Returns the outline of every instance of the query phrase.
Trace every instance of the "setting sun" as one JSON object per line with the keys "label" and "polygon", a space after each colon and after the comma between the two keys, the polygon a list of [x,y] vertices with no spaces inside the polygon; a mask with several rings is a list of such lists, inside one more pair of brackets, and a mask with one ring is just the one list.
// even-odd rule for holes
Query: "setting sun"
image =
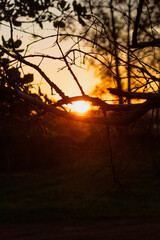
{"label": "setting sun", "polygon": [[73,102],[69,107],[72,111],[83,114],[87,112],[90,108],[90,104],[84,101],[76,101],[78,102]]}

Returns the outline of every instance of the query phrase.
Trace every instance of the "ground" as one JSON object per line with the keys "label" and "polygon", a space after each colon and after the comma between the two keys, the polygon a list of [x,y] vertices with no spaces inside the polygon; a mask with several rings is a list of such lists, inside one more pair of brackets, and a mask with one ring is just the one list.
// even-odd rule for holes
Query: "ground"
{"label": "ground", "polygon": [[58,158],[58,162],[53,160],[53,166],[28,169],[0,173],[0,240],[105,240],[156,240],[160,239],[160,190],[159,138],[156,140],[154,148],[151,143],[154,143],[154,138],[144,136],[142,137],[125,137],[122,142],[117,136],[113,138],[113,158],[119,183],[115,182],[113,177],[113,173],[110,162],[110,153],[108,149],[101,151],[97,145],[98,140],[102,144],[99,139],[91,142],[87,149],[80,149],[79,155],[74,155],[72,150],[69,152],[68,157],[64,154]]}
{"label": "ground", "polygon": [[63,222],[59,223],[48,223],[29,225],[22,225],[14,227],[7,228],[1,229],[1,239],[4,240],[49,240],[107,240],[105,239],[114,240],[158,240],[160,237],[160,218],[151,218],[132,218],[112,219],[103,221],[79,222],[72,223],[68,224]]}

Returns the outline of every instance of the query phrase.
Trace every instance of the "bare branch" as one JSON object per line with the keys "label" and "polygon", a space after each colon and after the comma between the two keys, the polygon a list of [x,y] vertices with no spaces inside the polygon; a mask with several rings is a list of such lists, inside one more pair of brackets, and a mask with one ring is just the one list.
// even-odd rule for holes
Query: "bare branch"
{"label": "bare branch", "polygon": [[35,64],[32,63],[24,59],[23,56],[19,55],[21,54],[16,55],[18,54],[13,54],[4,48],[0,45],[0,50],[1,50],[6,53],[6,54],[14,59],[15,59],[31,67],[37,71],[54,90],[63,98],[66,98],[67,97],[59,87],[49,79],[47,75],[41,70],[41,68]]}
{"label": "bare branch", "polygon": [[148,47],[160,47],[160,39],[155,39],[153,35],[149,35],[154,39],[152,41],[142,42],[137,43],[139,42],[137,42],[138,28],[140,28],[140,19],[142,11],[143,3],[144,5],[144,0],[140,0],[139,3],[139,5],[137,9],[137,14],[136,19],[134,25],[134,29],[132,37],[132,46],[130,47],[134,48],[141,49]]}
{"label": "bare branch", "polygon": [[110,88],[107,89],[109,90],[111,94],[118,96],[122,96],[127,98],[136,99],[140,99],[155,100],[160,100],[160,93],[152,93],[132,92],[119,91],[118,89]]}
{"label": "bare branch", "polygon": [[76,76],[72,70],[67,60],[67,58],[63,52],[58,40],[58,36],[59,32],[57,32],[57,37],[56,42],[59,49],[61,53],[65,63],[69,71],[73,77],[73,78],[77,84],[83,96],[84,94],[85,96],[85,93]]}
{"label": "bare branch", "polygon": [[142,42],[134,44],[133,46],[133,43],[131,47],[133,48],[140,49],[142,49],[148,47],[160,47],[160,39],[155,39],[152,41]]}
{"label": "bare branch", "polygon": [[137,14],[134,26],[134,29],[132,39],[132,45],[135,46],[137,45],[137,35],[140,21],[140,17],[142,12],[142,8],[143,6],[144,0],[139,0],[139,5],[137,9]]}
{"label": "bare branch", "polygon": [[138,105],[135,109],[128,112],[127,115],[124,111],[122,114],[118,114],[114,113],[110,116],[104,117],[94,117],[82,116],[70,113],[70,112],[63,111],[59,109],[52,105],[48,105],[37,99],[33,97],[18,90],[8,88],[0,86],[0,91],[7,93],[5,94],[10,94],[18,96],[18,97],[27,101],[57,116],[79,122],[89,123],[101,125],[125,126],[126,126],[130,124],[138,119],[146,113],[146,112],[155,107],[155,108],[160,107],[160,105],[159,101],[153,102],[155,101],[147,101],[144,103]]}
{"label": "bare branch", "polygon": [[127,111],[135,109],[140,104],[109,104],[99,98],[95,97],[91,97],[91,96],[86,95],[84,96],[79,96],[71,97],[67,99],[62,99],[56,102],[56,103],[52,105],[56,107],[61,106],[67,104],[71,104],[72,102],[79,101],[86,101],[92,103],[93,106],[98,106],[103,111],[113,111],[117,112],[122,111]]}

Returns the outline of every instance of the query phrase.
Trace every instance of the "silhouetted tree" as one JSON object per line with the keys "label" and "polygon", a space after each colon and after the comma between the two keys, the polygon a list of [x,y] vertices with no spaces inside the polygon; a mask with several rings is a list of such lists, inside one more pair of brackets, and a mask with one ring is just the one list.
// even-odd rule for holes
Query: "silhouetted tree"
{"label": "silhouetted tree", "polygon": [[[1,91],[29,102],[46,111],[50,111],[56,115],[77,121],[81,121],[108,125],[127,125],[146,113],[150,109],[159,107],[159,78],[157,74],[160,68],[152,66],[151,62],[154,58],[154,54],[160,43],[159,35],[155,25],[159,23],[157,12],[159,7],[159,2],[148,1],[144,2],[143,0],[131,2],[132,1],[105,1],[104,5],[88,0],[81,3],[75,0],[69,4],[66,0],[56,1],[31,1],[27,0],[19,1],[15,0],[10,3],[9,1],[1,1],[0,12],[0,16],[1,24],[7,23],[10,28],[10,37],[8,41],[4,36],[0,46],[1,55],[5,55],[10,59],[8,63],[9,67],[9,74],[14,71],[17,73],[16,81],[12,79],[9,75],[3,75],[2,78],[5,82],[1,87]],[[80,83],[72,68],[73,65],[77,65],[79,55],[84,61],[92,59],[107,68],[108,76],[111,72],[112,79],[117,81],[114,89],[107,89],[113,94],[119,97],[119,105],[108,104],[99,98],[86,95],[83,88]],[[52,23],[53,29],[53,34],[48,36],[43,36],[36,33],[30,33],[40,42],[47,38],[52,38],[60,53],[59,57],[45,54],[37,54],[31,55],[27,53],[28,46],[25,51],[19,50],[20,39],[15,39],[14,31],[15,27],[19,28],[28,23],[37,23],[41,29],[44,28],[46,23]],[[48,77],[46,72],[38,65],[32,61],[34,58],[45,59],[59,60],[63,61],[78,87],[82,96],[70,97],[65,94],[64,90],[59,87]],[[59,96],[60,100],[53,104],[43,102],[39,99],[33,97],[30,92],[23,87],[17,84],[18,80],[32,79],[31,74],[21,76],[19,71],[23,70],[22,65],[26,65],[37,71],[40,75]],[[88,101],[97,106],[101,109],[105,116],[103,117],[96,117],[78,116],[60,109],[63,105],[80,100]],[[128,105],[121,105],[125,99],[137,98],[146,100],[144,103]],[[73,44],[65,53],[61,46],[61,42],[67,39],[73,39]],[[123,87],[122,79],[128,82],[128,91],[123,92],[127,87]],[[92,46],[91,51],[85,51],[83,47],[86,41],[88,47]],[[112,117],[106,115],[106,111],[114,111]],[[139,89],[143,89],[143,92],[133,93]],[[9,85],[11,81],[15,82],[10,88]],[[135,79],[132,83],[133,88],[131,88],[131,79]],[[127,69],[121,77],[123,69]],[[97,11],[98,6],[102,11]],[[15,71],[15,65],[19,67]],[[151,10],[155,9],[153,15]],[[121,114],[116,113],[121,110]],[[150,49],[145,52],[144,49]],[[119,23],[123,20],[122,25]],[[149,52],[150,56],[146,57]],[[134,6],[132,11],[131,6]],[[103,10],[107,8],[106,12]],[[94,40],[93,36],[94,31]]]}

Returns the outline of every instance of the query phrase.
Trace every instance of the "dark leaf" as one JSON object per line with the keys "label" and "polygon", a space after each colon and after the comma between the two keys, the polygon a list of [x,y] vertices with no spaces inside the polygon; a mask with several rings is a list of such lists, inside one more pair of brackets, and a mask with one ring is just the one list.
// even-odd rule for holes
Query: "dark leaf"
{"label": "dark leaf", "polygon": [[35,16],[35,13],[33,11],[29,11],[28,16],[32,18],[36,17]]}
{"label": "dark leaf", "polygon": [[75,11],[77,4],[76,0],[74,0],[72,4]]}
{"label": "dark leaf", "polygon": [[70,8],[70,4],[68,4],[66,8],[62,9],[65,11],[69,10]]}
{"label": "dark leaf", "polygon": [[27,16],[27,13],[24,11],[22,11],[21,14],[21,16]]}
{"label": "dark leaf", "polygon": [[60,6],[63,10],[66,4],[66,1],[64,0],[63,0],[60,2]]}
{"label": "dark leaf", "polygon": [[73,1],[73,7],[75,11],[75,13],[76,11],[79,17],[83,11],[83,6],[82,8],[81,4],[77,4],[77,2],[75,1]]}
{"label": "dark leaf", "polygon": [[65,23],[62,21],[57,21],[53,23],[55,28],[60,27],[60,28],[64,28],[65,27]]}
{"label": "dark leaf", "polygon": [[8,47],[7,43],[2,35],[2,39],[3,45],[4,47]]}
{"label": "dark leaf", "polygon": [[79,23],[83,26],[87,25],[86,24],[81,17],[78,17],[78,19]]}
{"label": "dark leaf", "polygon": [[13,67],[14,68],[9,69],[7,72],[8,76],[12,79],[14,79],[19,80],[20,78],[20,73],[18,69]]}
{"label": "dark leaf", "polygon": [[18,52],[20,53],[24,51],[24,49],[19,49],[15,51]]}
{"label": "dark leaf", "polygon": [[33,82],[34,78],[33,79],[33,74],[28,73],[30,74],[25,74],[23,78],[23,82],[25,83],[29,83]]}
{"label": "dark leaf", "polygon": [[7,58],[3,58],[1,61],[1,65],[6,67],[9,63],[9,59]]}
{"label": "dark leaf", "polygon": [[8,48],[12,48],[13,46],[13,40],[10,38],[8,41],[7,46],[8,44]]}
{"label": "dark leaf", "polygon": [[13,18],[13,25],[19,27],[20,27],[22,23],[18,21]]}
{"label": "dark leaf", "polygon": [[39,25],[41,29],[43,29],[43,25],[42,22],[38,22]]}
{"label": "dark leaf", "polygon": [[14,43],[14,47],[17,48],[19,48],[21,46],[22,42],[21,40],[16,40]]}
{"label": "dark leaf", "polygon": [[10,8],[14,6],[14,4],[12,3],[8,3],[8,8]]}
{"label": "dark leaf", "polygon": [[0,57],[1,57],[5,54],[4,53],[2,50],[0,53]]}

